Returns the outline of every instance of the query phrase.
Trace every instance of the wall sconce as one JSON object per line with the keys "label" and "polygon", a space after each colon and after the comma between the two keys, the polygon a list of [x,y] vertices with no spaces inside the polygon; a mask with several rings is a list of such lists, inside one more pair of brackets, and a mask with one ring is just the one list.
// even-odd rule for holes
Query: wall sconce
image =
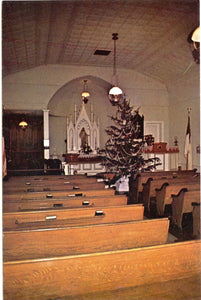
{"label": "wall sconce", "polygon": [[22,121],[17,125],[24,130],[25,130],[28,125],[28,123],[27,122],[23,120],[24,121]]}

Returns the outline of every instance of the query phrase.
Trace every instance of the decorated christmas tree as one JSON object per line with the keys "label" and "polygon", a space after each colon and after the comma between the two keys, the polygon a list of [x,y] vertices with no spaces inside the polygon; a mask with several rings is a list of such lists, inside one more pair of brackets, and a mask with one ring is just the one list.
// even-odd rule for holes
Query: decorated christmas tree
{"label": "decorated christmas tree", "polygon": [[114,173],[117,178],[124,176],[130,176],[136,173],[141,172],[148,171],[154,169],[160,163],[158,158],[154,158],[144,159],[143,154],[144,138],[143,134],[144,128],[143,130],[144,117],[139,115],[139,109],[133,110],[126,98],[122,97],[119,101],[115,101],[111,102],[117,109],[115,116],[111,116],[111,118],[114,123],[114,125],[107,128],[106,131],[110,137],[107,141],[105,145],[105,163],[106,170]]}

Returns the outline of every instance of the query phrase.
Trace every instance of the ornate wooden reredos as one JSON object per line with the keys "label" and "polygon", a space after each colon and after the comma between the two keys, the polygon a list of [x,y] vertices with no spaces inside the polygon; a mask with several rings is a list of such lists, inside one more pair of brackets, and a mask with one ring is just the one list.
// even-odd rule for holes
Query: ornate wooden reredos
{"label": "ornate wooden reredos", "polygon": [[90,118],[89,118],[85,108],[85,104],[83,102],[82,104],[81,110],[77,118],[77,108],[75,104],[74,117],[74,121],[73,121],[71,116],[70,121],[68,117],[67,120],[67,153],[77,153],[82,150],[83,143],[84,145],[86,142],[92,151],[92,153],[96,153],[96,152],[100,145],[99,144],[99,124],[95,122],[94,117],[93,108],[91,105],[91,114]]}

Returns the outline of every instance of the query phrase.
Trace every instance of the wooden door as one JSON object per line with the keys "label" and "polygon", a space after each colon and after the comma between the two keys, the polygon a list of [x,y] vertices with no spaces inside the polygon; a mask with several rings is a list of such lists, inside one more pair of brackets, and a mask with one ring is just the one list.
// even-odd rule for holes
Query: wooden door
{"label": "wooden door", "polygon": [[[3,134],[5,141],[5,145],[7,161],[7,166],[8,170],[33,169],[42,169],[44,164],[43,159],[43,116],[35,116],[31,114],[26,114],[4,113],[3,118]],[[24,119],[29,125],[24,129],[20,128],[19,123]]]}

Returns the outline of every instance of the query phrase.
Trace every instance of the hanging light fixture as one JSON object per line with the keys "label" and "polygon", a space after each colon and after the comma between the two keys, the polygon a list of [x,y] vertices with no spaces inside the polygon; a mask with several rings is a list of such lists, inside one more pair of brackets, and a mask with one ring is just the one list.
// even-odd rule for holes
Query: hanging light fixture
{"label": "hanging light fixture", "polygon": [[88,89],[87,86],[87,80],[84,80],[84,89],[82,93],[82,100],[85,105],[88,101],[88,97],[90,97],[90,93],[86,90]]}
{"label": "hanging light fixture", "polygon": [[199,26],[191,32],[190,33],[187,39],[188,43],[189,42],[192,53],[194,60],[197,64],[200,64],[200,26]]}
{"label": "hanging light fixture", "polygon": [[200,42],[200,26],[196,28],[193,33],[191,38],[193,42]]}
{"label": "hanging light fixture", "polygon": [[110,89],[109,94],[109,98],[112,104],[113,105],[114,105],[119,102],[120,99],[122,98],[123,94],[122,90],[118,87],[117,82],[116,67],[116,41],[118,38],[118,33],[114,33],[112,34],[112,38],[114,41],[114,53],[113,70],[113,84],[114,84],[112,88]]}
{"label": "hanging light fixture", "polygon": [[20,128],[25,129],[27,129],[25,128],[29,125],[28,124],[26,121],[22,120],[18,125]]}

